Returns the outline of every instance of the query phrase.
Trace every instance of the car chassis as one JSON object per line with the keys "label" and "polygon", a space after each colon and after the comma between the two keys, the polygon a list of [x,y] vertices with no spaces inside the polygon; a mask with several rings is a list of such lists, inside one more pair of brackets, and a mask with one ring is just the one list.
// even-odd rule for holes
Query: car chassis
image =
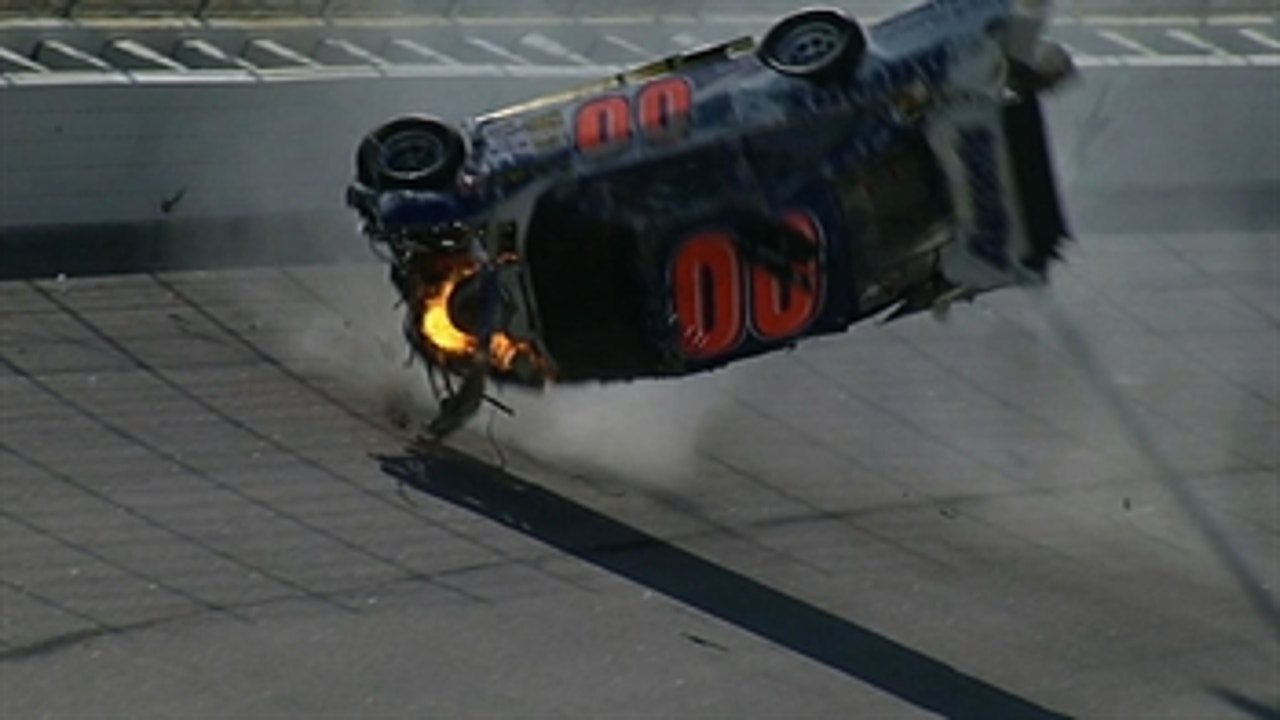
{"label": "car chassis", "polygon": [[424,361],[442,410],[428,430],[440,437],[460,427],[484,402],[487,379],[524,385],[685,375],[790,345],[802,337],[841,330],[874,314],[890,320],[1010,285],[1042,281],[1067,232],[1053,178],[1037,95],[1075,71],[1062,48],[1042,38],[1048,2],[1000,0],[933,0],[868,28],[835,10],[806,10],[781,20],[757,43],[750,37],[667,58],[579,89],[538,99],[468,121],[461,131],[431,116],[403,116],[385,123],[361,140],[348,199],[372,245],[382,253],[406,309],[404,334],[415,356]]}

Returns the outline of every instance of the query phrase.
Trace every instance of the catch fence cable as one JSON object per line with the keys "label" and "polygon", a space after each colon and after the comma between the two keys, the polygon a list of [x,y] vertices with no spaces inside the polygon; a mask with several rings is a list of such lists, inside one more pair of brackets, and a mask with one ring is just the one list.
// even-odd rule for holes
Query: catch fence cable
{"label": "catch fence cable", "polygon": [[1280,632],[1280,610],[1258,574],[1232,543],[1227,533],[1200,501],[1170,460],[1158,446],[1133,408],[1113,381],[1087,340],[1046,289],[1046,282],[1028,271],[1020,281],[1063,350],[1074,364],[1079,375],[1098,397],[1133,447],[1150,465],[1160,483],[1205,542],[1215,558],[1229,571],[1258,613],[1274,632]]}

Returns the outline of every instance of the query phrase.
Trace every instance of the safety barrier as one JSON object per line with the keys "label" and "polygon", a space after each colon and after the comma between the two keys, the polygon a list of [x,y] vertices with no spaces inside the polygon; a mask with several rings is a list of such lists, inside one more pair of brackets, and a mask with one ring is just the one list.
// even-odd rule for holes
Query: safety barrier
{"label": "safety barrier", "polygon": [[[154,29],[121,35],[89,24],[0,33],[0,239],[52,243],[97,228],[90,241],[111,244],[102,227],[120,235],[209,244],[260,244],[290,233],[321,245],[355,243],[352,219],[342,206],[342,189],[351,176],[351,154],[362,133],[397,112],[432,112],[453,119],[605,74],[613,68],[724,36],[739,25],[709,21],[610,25],[490,23],[430,25],[400,34],[376,30],[335,34],[329,26],[283,34],[205,25],[186,30]],[[1273,136],[1272,117],[1256,111],[1258,99],[1274,87],[1274,66],[1217,53],[1177,56],[1192,64],[1168,64],[1156,42],[1187,44],[1184,31],[1143,27],[1124,37],[1132,44],[1150,42],[1154,51],[1123,56],[1090,55],[1084,83],[1050,103],[1052,136],[1076,225],[1119,224],[1129,229],[1176,212],[1219,229],[1242,218],[1274,228],[1280,182],[1273,155],[1259,149],[1259,140]],[[1200,42],[1255,44],[1274,40],[1273,30],[1258,25],[1205,28]],[[1108,52],[1111,39],[1093,34],[1071,38],[1081,51]],[[371,62],[362,49],[390,62]]]}
{"label": "safety barrier", "polygon": [[[692,15],[751,12],[778,13],[793,10],[801,3],[789,0],[645,0],[641,10],[633,0],[0,0],[0,17],[88,18],[118,16],[212,19],[229,17],[326,18],[386,15],[408,15],[448,17],[471,16],[580,17],[585,16]],[[1280,13],[1279,0],[1058,0],[1063,13],[1118,13],[1135,17],[1173,14],[1209,16],[1225,13]],[[899,11],[906,4],[901,0],[834,0],[828,3],[861,13],[883,13]]]}

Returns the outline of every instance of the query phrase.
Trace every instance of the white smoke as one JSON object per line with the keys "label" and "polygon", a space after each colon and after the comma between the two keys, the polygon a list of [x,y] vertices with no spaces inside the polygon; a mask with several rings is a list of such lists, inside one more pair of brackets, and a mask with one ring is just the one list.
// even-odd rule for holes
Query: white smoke
{"label": "white smoke", "polygon": [[287,320],[283,340],[287,352],[302,361],[310,371],[325,376],[358,401],[371,404],[397,425],[409,427],[434,414],[435,407],[421,363],[409,363],[410,351],[401,331],[403,314],[383,266],[370,264],[328,268],[297,269],[288,271],[314,295],[315,302],[302,305]]}
{"label": "white smoke", "polygon": [[570,473],[609,478],[652,487],[669,487],[689,482],[695,467],[699,442],[706,427],[729,400],[726,384],[731,382],[726,372],[680,379],[639,381],[604,385],[556,386],[538,395],[526,393],[505,393],[500,399],[512,405],[515,415],[494,425],[499,442],[506,443],[539,460]]}
{"label": "white smoke", "polygon": [[[463,432],[491,433],[500,447],[516,450],[561,472],[655,487],[670,487],[688,482],[696,464],[698,447],[703,431],[729,401],[733,372],[722,371],[680,379],[577,385],[554,385],[540,392],[490,386],[490,393],[515,412],[510,417],[499,415],[491,427],[485,410]],[[437,408],[421,361],[406,363],[410,352],[402,334],[403,311],[381,265],[367,265],[286,270],[316,298],[314,303],[302,303],[280,320],[284,354],[297,359],[309,373],[323,375],[346,395],[383,413],[388,420],[411,431],[419,431],[436,416]]]}

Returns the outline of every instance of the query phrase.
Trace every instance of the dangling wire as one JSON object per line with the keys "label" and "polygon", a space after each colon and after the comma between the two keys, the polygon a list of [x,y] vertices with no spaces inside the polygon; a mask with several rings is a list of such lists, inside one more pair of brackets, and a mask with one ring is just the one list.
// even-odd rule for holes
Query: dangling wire
{"label": "dangling wire", "polygon": [[507,457],[505,452],[497,440],[494,431],[494,427],[498,414],[496,410],[491,409],[486,427],[486,436],[490,445],[498,459],[497,469],[505,472],[507,468]]}
{"label": "dangling wire", "polygon": [[443,383],[445,391],[446,398],[451,398],[455,395],[457,391],[454,386],[454,377],[453,373],[446,369],[442,368],[440,370],[440,374],[443,379]]}
{"label": "dangling wire", "polygon": [[429,385],[432,391],[434,397],[438,402],[441,400],[442,390],[438,376],[439,370],[433,362],[426,362],[426,372],[428,379]]}

